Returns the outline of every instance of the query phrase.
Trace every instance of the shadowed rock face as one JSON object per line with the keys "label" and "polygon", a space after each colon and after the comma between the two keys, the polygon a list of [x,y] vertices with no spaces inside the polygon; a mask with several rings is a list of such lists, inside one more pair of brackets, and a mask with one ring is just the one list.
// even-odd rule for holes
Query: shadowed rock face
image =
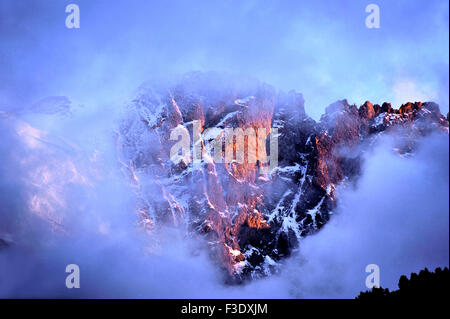
{"label": "shadowed rock face", "polygon": [[[137,210],[146,229],[152,231],[164,222],[186,228],[189,233],[202,235],[210,246],[212,255],[228,273],[231,282],[267,275],[277,270],[277,263],[296,249],[301,238],[317,231],[328,221],[336,204],[335,188],[337,184],[357,178],[361,168],[361,155],[379,133],[401,127],[405,140],[398,152],[411,152],[414,148],[414,139],[435,130],[448,130],[448,122],[435,103],[408,103],[395,110],[387,102],[380,106],[366,102],[359,108],[343,100],[330,105],[318,123],[306,115],[302,95],[293,91],[288,93],[276,92],[272,87],[262,83],[220,76],[216,74],[190,73],[178,81],[166,86],[158,85],[143,87],[128,107],[128,113],[122,124],[118,141],[126,168],[140,200]],[[260,163],[215,163],[207,158],[200,164],[173,164],[168,153],[176,141],[169,141],[170,131],[178,125],[184,125],[189,131],[192,140],[193,129],[191,123],[196,120],[200,121],[202,133],[209,128],[266,128],[268,133],[272,128],[278,128],[278,167],[270,174],[264,175],[259,172]]]}

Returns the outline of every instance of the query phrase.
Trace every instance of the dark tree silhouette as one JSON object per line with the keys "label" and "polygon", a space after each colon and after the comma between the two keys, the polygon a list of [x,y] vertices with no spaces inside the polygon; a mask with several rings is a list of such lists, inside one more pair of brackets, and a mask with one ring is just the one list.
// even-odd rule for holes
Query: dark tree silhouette
{"label": "dark tree silhouette", "polygon": [[355,298],[359,300],[383,299],[402,298],[415,298],[441,300],[448,298],[449,274],[449,270],[446,266],[444,269],[438,268],[433,272],[431,272],[426,268],[420,271],[419,274],[411,273],[409,279],[404,274],[400,278],[398,284],[399,289],[391,292],[387,289],[383,289],[382,287],[376,288],[372,288],[372,290],[362,292]]}

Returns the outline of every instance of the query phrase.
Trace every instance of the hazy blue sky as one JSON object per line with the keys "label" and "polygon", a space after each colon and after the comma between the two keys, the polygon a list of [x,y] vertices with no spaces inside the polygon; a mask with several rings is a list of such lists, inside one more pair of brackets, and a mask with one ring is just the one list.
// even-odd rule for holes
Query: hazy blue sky
{"label": "hazy blue sky", "polygon": [[[317,119],[327,105],[338,99],[347,98],[352,102],[360,104],[367,99],[377,103],[387,100],[397,104],[407,100],[424,99],[438,101],[444,114],[448,111],[449,58],[448,2],[440,0],[414,1],[389,0],[351,1],[314,1],[210,0],[204,1],[70,0],[46,0],[32,1],[0,0],[0,108],[12,108],[26,105],[48,95],[67,95],[70,99],[89,105],[90,101],[112,101],[129,96],[140,83],[149,78],[195,70],[222,70],[259,78],[283,89],[295,89],[305,95],[307,112]],[[81,29],[67,29],[65,25],[65,6],[70,3],[78,3],[81,13]],[[365,8],[371,2],[380,6],[381,29],[368,29],[365,25],[366,13]]]}

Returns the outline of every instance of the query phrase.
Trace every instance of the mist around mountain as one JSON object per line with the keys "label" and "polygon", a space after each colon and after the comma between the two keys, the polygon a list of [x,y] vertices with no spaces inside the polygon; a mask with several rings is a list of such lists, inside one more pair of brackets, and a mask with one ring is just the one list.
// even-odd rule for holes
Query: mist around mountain
{"label": "mist around mountain", "polygon": [[[0,151],[4,164],[0,169],[1,208],[0,237],[0,296],[5,297],[248,298],[352,298],[364,289],[366,264],[378,264],[381,271],[381,285],[392,290],[401,274],[448,266],[448,121],[433,102],[412,102],[397,106],[367,102],[358,107],[343,100],[331,104],[319,122],[310,118],[304,108],[304,98],[300,93],[279,91],[263,82],[209,73],[193,72],[173,80],[144,83],[127,103],[91,110],[59,97],[45,98],[27,110],[0,113],[1,146]],[[173,164],[167,155],[171,145],[167,135],[174,126],[186,125],[198,118],[204,127],[277,127],[279,131],[279,166],[271,174],[259,175],[258,164],[218,164],[205,160],[198,166]],[[66,264],[80,265],[82,280],[81,289],[69,290],[64,285]]]}

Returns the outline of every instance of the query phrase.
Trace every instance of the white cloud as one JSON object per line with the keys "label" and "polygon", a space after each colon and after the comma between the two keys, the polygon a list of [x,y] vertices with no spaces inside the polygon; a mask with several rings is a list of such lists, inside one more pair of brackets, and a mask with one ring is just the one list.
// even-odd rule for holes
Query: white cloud
{"label": "white cloud", "polygon": [[435,101],[438,99],[438,95],[429,84],[419,84],[412,79],[408,78],[402,78],[397,80],[394,84],[392,89],[393,93],[393,97],[392,104],[396,108],[407,102],[413,102],[420,101],[424,102],[431,101]]}

